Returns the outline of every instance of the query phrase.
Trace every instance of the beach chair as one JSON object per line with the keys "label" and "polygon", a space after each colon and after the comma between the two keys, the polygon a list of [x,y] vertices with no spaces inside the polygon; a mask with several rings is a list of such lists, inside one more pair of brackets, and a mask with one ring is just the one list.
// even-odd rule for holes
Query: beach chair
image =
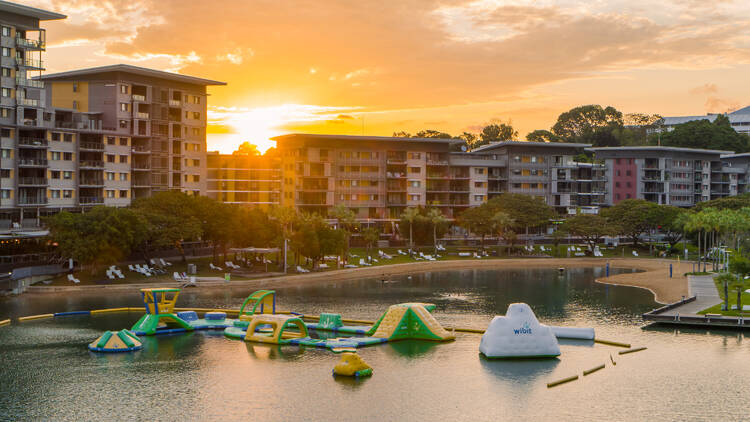
{"label": "beach chair", "polygon": [[67,277],[68,280],[76,284],[80,283],[80,280],[76,278],[71,274],[68,274]]}
{"label": "beach chair", "polygon": [[125,277],[121,270],[119,269],[118,268],[115,272],[115,274],[118,278],[122,279],[126,278]]}
{"label": "beach chair", "polygon": [[164,259],[160,258],[159,261],[161,262],[162,266],[166,267],[168,266],[172,266],[172,263],[165,261]]}
{"label": "beach chair", "polygon": [[324,263],[320,263],[322,264],[319,264],[318,268],[321,269],[327,269],[330,267],[326,264]]}
{"label": "beach chair", "polygon": [[371,266],[371,264],[367,263],[364,259],[360,258],[359,261],[359,265],[362,266]]}
{"label": "beach chair", "polygon": [[358,268],[358,266],[354,264],[348,264],[344,265],[344,268]]}
{"label": "beach chair", "polygon": [[128,264],[128,269],[132,272],[137,272],[132,264]]}
{"label": "beach chair", "polygon": [[398,248],[397,253],[400,255],[406,255],[406,253],[399,249]]}
{"label": "beach chair", "polygon": [[112,274],[111,270],[107,270],[106,273],[107,278],[111,280],[115,280],[115,278],[114,274]]}
{"label": "beach chair", "polygon": [[297,266],[297,272],[302,273],[309,273],[310,271],[306,269],[301,267],[302,266]]}
{"label": "beach chair", "polygon": [[222,271],[222,268],[214,265],[213,263],[209,263],[209,265],[210,269],[218,271]]}
{"label": "beach chair", "polygon": [[633,249],[632,254],[633,256],[637,257],[639,256],[637,252],[634,250]]}
{"label": "beach chair", "polygon": [[173,272],[173,277],[175,281],[180,282],[184,282],[188,281],[188,278],[182,275],[177,272]]}

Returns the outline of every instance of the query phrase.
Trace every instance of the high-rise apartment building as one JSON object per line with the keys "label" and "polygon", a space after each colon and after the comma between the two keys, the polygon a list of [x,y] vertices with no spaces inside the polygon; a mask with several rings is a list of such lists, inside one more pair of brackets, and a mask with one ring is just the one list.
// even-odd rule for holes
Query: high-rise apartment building
{"label": "high-rise apartment building", "polygon": [[265,209],[280,204],[281,177],[280,160],[275,156],[229,155],[210,151],[207,155],[207,180],[206,195],[221,202]]}

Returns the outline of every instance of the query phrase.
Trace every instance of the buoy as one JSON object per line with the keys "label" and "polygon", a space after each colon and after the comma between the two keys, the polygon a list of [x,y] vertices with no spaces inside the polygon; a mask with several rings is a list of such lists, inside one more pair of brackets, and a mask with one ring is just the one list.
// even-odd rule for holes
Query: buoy
{"label": "buoy", "polygon": [[8,319],[0,321],[0,327],[3,326],[8,325],[12,322],[11,321],[10,319]]}
{"label": "buoy", "polygon": [[21,321],[27,321],[39,319],[50,318],[54,317],[54,314],[42,314],[40,315],[36,315],[23,317],[19,317],[18,320]]}
{"label": "buoy", "polygon": [[549,383],[547,383],[547,387],[549,388],[553,387],[569,382],[576,380],[579,378],[577,374],[573,376],[569,377]]}
{"label": "buoy", "polygon": [[350,352],[343,352],[341,361],[333,368],[333,375],[348,376],[357,377],[355,378],[370,376],[373,374],[373,370],[358,354]]}
{"label": "buoy", "polygon": [[587,370],[585,370],[583,371],[583,375],[586,376],[597,371],[605,368],[605,364],[602,364],[598,366]]}
{"label": "buoy", "polygon": [[640,351],[645,350],[648,348],[646,347],[637,347],[639,348],[634,348],[626,350],[620,351],[617,353],[621,355],[625,354],[632,353]]}

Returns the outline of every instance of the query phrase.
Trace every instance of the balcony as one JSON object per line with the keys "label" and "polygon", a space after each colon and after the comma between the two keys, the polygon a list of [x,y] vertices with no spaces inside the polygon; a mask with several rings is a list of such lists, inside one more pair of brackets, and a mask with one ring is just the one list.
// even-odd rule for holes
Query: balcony
{"label": "balcony", "polygon": [[83,187],[100,187],[104,186],[104,182],[103,178],[82,178],[80,181],[80,186]]}
{"label": "balcony", "polygon": [[20,58],[16,57],[16,63],[18,66],[25,67],[30,69],[39,70],[45,70],[43,66],[43,61],[26,58]]}
{"label": "balcony", "polygon": [[48,159],[32,158],[22,158],[18,160],[18,167],[46,167],[48,163]]}
{"label": "balcony", "polygon": [[19,187],[25,186],[28,187],[40,187],[47,186],[47,179],[42,177],[18,177],[18,183]]}
{"label": "balcony", "polygon": [[136,118],[141,119],[148,119],[149,117],[149,113],[143,112],[136,112],[135,115]]}
{"label": "balcony", "polygon": [[83,150],[102,151],[104,150],[104,146],[102,143],[92,142],[81,142],[80,145],[80,149]]}
{"label": "balcony", "polygon": [[151,153],[151,149],[149,147],[143,146],[134,146],[130,149],[133,154],[149,154]]}
{"label": "balcony", "polygon": [[[41,102],[41,101],[37,99],[33,99],[25,98],[20,93],[18,94],[16,99],[17,105],[32,107],[39,107]],[[34,119],[28,119],[30,120],[37,121]],[[35,123],[32,125],[36,125]]]}
{"label": "balcony", "polygon": [[144,102],[146,101],[146,97],[145,95],[133,94],[132,96],[132,100],[135,101],[139,101]]}
{"label": "balcony", "polygon": [[103,204],[104,202],[103,198],[101,197],[80,197],[79,200],[79,204],[84,205],[90,205]]}
{"label": "balcony", "polygon": [[40,40],[36,40],[28,39],[20,37],[16,37],[16,46],[27,49],[32,49],[41,50],[45,49],[45,43]]}
{"label": "balcony", "polygon": [[27,206],[32,206],[47,205],[47,198],[42,196],[32,197],[27,197],[21,196],[18,200],[18,205]]}
{"label": "balcony", "polygon": [[144,163],[134,163],[132,166],[132,170],[141,171],[149,171],[151,168],[150,164]]}
{"label": "balcony", "polygon": [[81,160],[79,166],[82,169],[103,169],[104,167],[104,163],[103,161],[93,160]]}
{"label": "balcony", "polygon": [[180,107],[181,105],[181,101],[179,100],[170,99],[169,102],[169,106],[176,107]]}
{"label": "balcony", "polygon": [[48,148],[48,142],[46,139],[32,138],[27,138],[19,138],[18,145],[22,147],[41,148]]}
{"label": "balcony", "polygon": [[18,76],[16,76],[16,84],[20,86],[43,89],[45,85],[43,81],[34,80],[26,79],[22,77]]}

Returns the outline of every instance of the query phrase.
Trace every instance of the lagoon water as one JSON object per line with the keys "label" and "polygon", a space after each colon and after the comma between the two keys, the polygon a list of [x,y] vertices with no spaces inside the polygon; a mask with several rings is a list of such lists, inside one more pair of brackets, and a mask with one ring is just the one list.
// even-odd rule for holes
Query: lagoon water
{"label": "lagoon water", "polygon": [[[562,277],[553,269],[526,269],[510,270],[470,270],[427,273],[393,277],[386,284],[378,280],[360,280],[305,287],[277,287],[278,308],[312,314],[338,312],[349,318],[375,319],[391,304],[410,301],[437,303],[435,316],[443,325],[485,328],[494,315],[504,313],[509,302],[527,302],[544,324],[596,327],[597,337],[646,346],[649,350],[620,356],[619,348],[580,341],[562,341],[559,360],[489,361],[478,357],[479,335],[458,333],[455,343],[404,341],[360,349],[360,354],[375,370],[372,378],[359,381],[331,377],[331,370],[339,358],[329,351],[252,344],[224,338],[221,332],[200,332],[145,338],[142,352],[104,355],[90,353],[85,346],[104,331],[130,327],[140,315],[135,313],[61,318],[0,327],[0,420],[293,420],[502,420],[517,417],[564,420],[737,420],[749,418],[745,404],[750,397],[746,379],[750,371],[750,343],[742,332],[643,327],[640,314],[657,306],[650,292],[638,288],[600,285],[593,281],[604,272],[602,268],[569,269]],[[140,295],[110,292],[106,298],[90,294],[30,295],[0,299],[0,319],[41,313],[140,305]],[[182,307],[238,308],[250,291],[242,287],[211,291],[205,289],[184,291],[177,304]],[[607,368],[571,383],[548,389],[546,383],[581,372],[606,362]]]}

